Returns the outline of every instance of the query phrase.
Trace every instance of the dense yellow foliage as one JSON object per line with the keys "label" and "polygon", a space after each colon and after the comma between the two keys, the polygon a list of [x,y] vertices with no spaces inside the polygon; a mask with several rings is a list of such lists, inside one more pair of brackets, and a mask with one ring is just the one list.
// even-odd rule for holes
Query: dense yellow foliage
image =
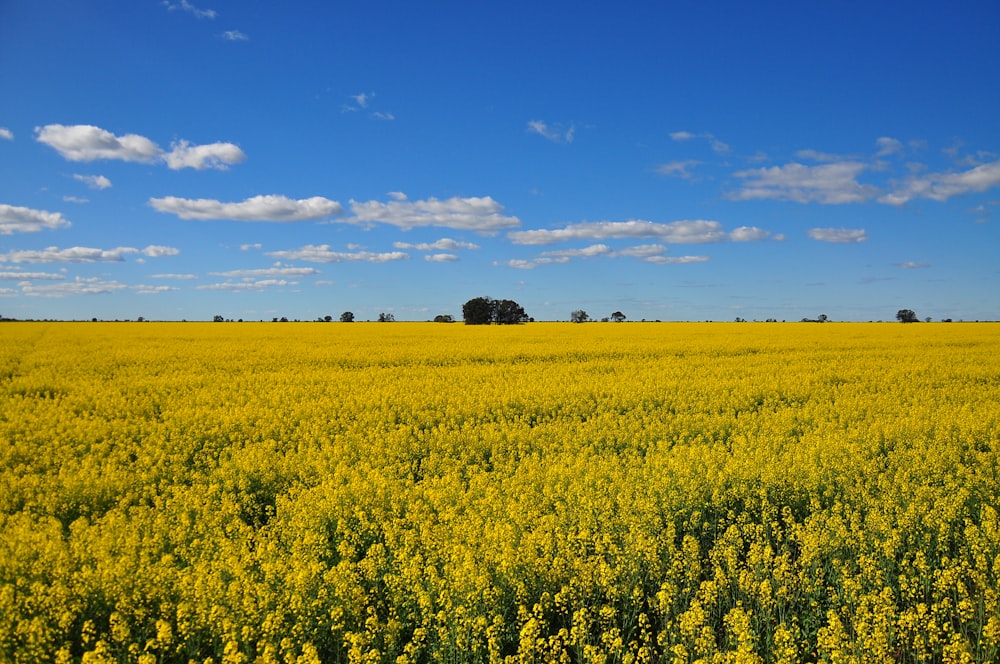
{"label": "dense yellow foliage", "polygon": [[396,662],[966,662],[1000,660],[1000,326],[985,324],[533,324],[497,328],[434,324],[129,324],[9,323],[0,328],[0,660],[14,662]]}

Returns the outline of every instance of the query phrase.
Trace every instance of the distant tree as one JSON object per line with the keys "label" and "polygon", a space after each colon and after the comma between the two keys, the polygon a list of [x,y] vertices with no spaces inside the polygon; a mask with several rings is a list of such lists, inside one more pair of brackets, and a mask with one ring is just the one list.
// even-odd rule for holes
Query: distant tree
{"label": "distant tree", "polygon": [[531,320],[526,314],[522,306],[510,299],[496,300],[486,296],[470,299],[463,306],[463,319],[466,325],[495,324],[519,324]]}
{"label": "distant tree", "polygon": [[454,317],[449,314],[443,314],[441,315],[437,315],[433,320],[434,322],[445,323],[450,323],[454,322]]}
{"label": "distant tree", "polygon": [[145,318],[141,316],[140,315],[137,319],[137,322],[145,322]]}
{"label": "distant tree", "polygon": [[906,323],[918,322],[917,316],[913,310],[909,309],[900,309],[896,315],[897,320],[901,322]]}
{"label": "distant tree", "polygon": [[280,320],[280,322],[289,322],[287,317],[281,317]]}
{"label": "distant tree", "polygon": [[589,318],[588,314],[583,310],[575,310],[571,312],[570,321],[576,323],[580,323],[587,322]]}
{"label": "distant tree", "polygon": [[626,319],[626,315],[620,311],[615,311],[611,316],[611,320],[614,322],[624,322]]}
{"label": "distant tree", "polygon": [[463,314],[463,320],[466,325],[483,325],[493,323],[495,318],[496,302],[490,297],[483,296],[471,299],[464,304],[462,308]]}
{"label": "distant tree", "polygon": [[824,323],[824,322],[828,322],[828,318],[826,314],[822,314],[817,318],[817,322]]}
{"label": "distant tree", "polygon": [[380,313],[378,318],[378,322],[394,322],[395,318],[393,314],[389,313]]}
{"label": "distant tree", "polygon": [[924,321],[929,323],[933,321],[932,317],[928,316],[924,319]]}
{"label": "distant tree", "polygon": [[323,317],[323,321],[326,322],[330,322],[333,320],[331,315],[327,315]]}
{"label": "distant tree", "polygon": [[529,319],[524,310],[517,302],[507,299],[499,301],[496,311],[496,322],[501,325],[508,324],[520,324],[528,321]]}
{"label": "distant tree", "polygon": [[354,322],[355,318],[354,314],[350,311],[346,311],[341,314],[340,318],[340,322]]}
{"label": "distant tree", "polygon": [[224,317],[221,315],[215,315],[213,318],[213,322],[224,322]]}

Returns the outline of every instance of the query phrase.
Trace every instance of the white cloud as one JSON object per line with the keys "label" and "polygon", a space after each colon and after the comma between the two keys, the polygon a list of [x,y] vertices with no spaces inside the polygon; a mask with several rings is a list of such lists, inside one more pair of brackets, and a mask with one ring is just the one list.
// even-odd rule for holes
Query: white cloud
{"label": "white cloud", "polygon": [[62,217],[61,213],[51,212],[23,207],[0,204],[0,235],[8,235],[18,232],[36,232],[46,229],[66,228],[71,226],[70,222]]}
{"label": "white cloud", "polygon": [[464,230],[472,230],[484,232],[520,226],[520,220],[516,217],[502,215],[504,207],[488,196],[484,197],[453,198],[442,200],[431,198],[424,200],[412,201],[394,196],[394,200],[386,203],[376,201],[360,202],[351,200],[350,205],[354,216],[348,221],[362,223],[384,223],[406,229],[427,226],[436,226]]}
{"label": "white cloud", "polygon": [[668,248],[664,245],[660,244],[647,244],[643,245],[638,245],[615,251],[615,256],[625,256],[645,259],[652,256],[660,255],[667,252]]}
{"label": "white cloud", "polygon": [[813,228],[808,231],[808,235],[813,239],[819,241],[835,243],[859,243],[867,240],[867,235],[865,229],[829,228]]}
{"label": "white cloud", "polygon": [[770,232],[756,227],[742,226],[735,229],[729,233],[730,239],[735,242],[740,242],[761,241],[766,239],[770,236]]}
{"label": "white cloud", "polygon": [[704,139],[708,141],[712,150],[718,154],[724,154],[730,151],[730,146],[717,138],[710,132],[693,133],[688,131],[676,131],[669,134],[670,138],[674,141],[679,142],[689,141],[695,139]]}
{"label": "white cloud", "polygon": [[120,160],[130,162],[151,163],[159,159],[162,153],[161,148],[147,138],[133,134],[118,136],[93,125],[78,125],[66,126],[58,124],[36,127],[36,140],[53,148],[69,161],[86,162],[103,159]]}
{"label": "white cloud", "polygon": [[421,251],[454,251],[462,249],[479,249],[479,245],[472,243],[459,241],[449,238],[443,238],[431,243],[416,243],[394,242],[393,246],[398,249],[407,249]]}
{"label": "white cloud", "polygon": [[64,280],[65,276],[57,273],[12,271],[0,271],[0,280]]}
{"label": "white cloud", "polygon": [[355,95],[349,97],[354,100],[358,108],[365,109],[368,107],[371,97],[372,99],[375,95],[374,91],[369,93],[362,93]]}
{"label": "white cloud", "polygon": [[902,142],[896,139],[889,137],[881,137],[876,140],[876,145],[878,149],[875,156],[880,157],[887,156],[901,152],[903,148]]}
{"label": "white cloud", "polygon": [[222,39],[229,41],[248,41],[249,37],[244,33],[238,30],[229,30],[222,33]]}
{"label": "white cloud", "polygon": [[137,285],[132,287],[137,294],[143,295],[148,294],[157,294],[165,292],[179,291],[180,289],[174,286],[158,285]]}
{"label": "white cloud", "polygon": [[163,5],[170,11],[181,10],[192,14],[197,18],[205,18],[214,19],[217,15],[217,11],[210,9],[201,9],[193,5],[187,0],[182,0],[178,3],[172,2],[168,0],[164,0]]}
{"label": "white cloud", "polygon": [[180,253],[179,249],[173,247],[158,245],[149,245],[140,252],[147,257],[159,257],[174,256]]}
{"label": "white cloud", "polygon": [[508,237],[517,244],[539,245],[578,239],[589,240],[640,238],[654,238],[671,243],[706,243],[723,241],[728,237],[719,222],[704,220],[679,221],[666,223],[659,223],[641,220],[631,220],[622,222],[582,222],[568,225],[562,229],[518,231],[508,233]]}
{"label": "white cloud", "polygon": [[241,251],[245,251],[262,248],[262,243],[248,243],[246,244],[241,244],[239,248]]}
{"label": "white cloud", "polygon": [[401,251],[378,253],[365,251],[345,252],[332,251],[329,245],[308,245],[296,250],[266,252],[266,255],[283,260],[297,260],[321,263],[346,262],[363,262],[380,263],[408,259],[409,255]]}
{"label": "white cloud", "polygon": [[684,179],[691,179],[693,176],[689,170],[703,163],[696,160],[679,160],[661,164],[656,170],[657,174],[673,177],[678,177]]}
{"label": "white cloud", "polygon": [[456,254],[442,253],[433,254],[425,255],[425,260],[429,262],[451,262],[458,261],[459,257]]}
{"label": "white cloud", "polygon": [[897,264],[897,266],[906,269],[915,269],[928,268],[932,266],[929,263],[923,262],[910,261],[906,261]]}
{"label": "white cloud", "polygon": [[857,203],[872,199],[878,192],[874,186],[860,184],[856,177],[869,167],[854,160],[815,166],[807,166],[797,163],[791,163],[781,166],[740,171],[733,175],[745,180],[744,188],[728,197],[735,200],[785,200],[803,203],[816,202],[827,204]]}
{"label": "white cloud", "polygon": [[76,204],[86,204],[90,202],[89,199],[81,197],[73,196],[63,196],[63,201]]}
{"label": "white cloud", "polygon": [[6,254],[0,254],[0,262],[27,263],[79,263],[102,262],[118,262],[123,261],[125,255],[140,253],[138,249],[129,247],[120,247],[106,250],[97,248],[81,247],[72,247],[61,249],[53,246],[42,250],[29,250],[11,251]]}
{"label": "white cloud", "polygon": [[613,253],[611,247],[605,244],[596,244],[581,248],[558,250],[544,252],[541,256],[552,257],[592,257],[606,255]]}
{"label": "white cloud", "polygon": [[102,175],[86,175],[74,174],[72,177],[76,180],[82,182],[92,189],[103,190],[111,187],[112,185],[111,181],[106,177]]}
{"label": "white cloud", "polygon": [[973,192],[982,192],[1000,185],[1000,161],[989,162],[959,173],[934,173],[909,177],[893,191],[879,198],[879,202],[896,205],[901,205],[917,198],[925,198],[944,203],[951,197]]}
{"label": "white cloud", "polygon": [[796,152],[795,155],[797,158],[807,160],[819,162],[835,162],[844,161],[845,157],[839,154],[823,152],[812,149],[804,149]]}
{"label": "white cloud", "polygon": [[235,292],[258,291],[278,287],[297,286],[299,282],[279,279],[265,279],[255,281],[251,280],[239,282],[229,282],[196,286],[196,290],[229,291]]}
{"label": "white cloud", "polygon": [[181,140],[172,144],[172,149],[169,153],[163,154],[163,158],[169,168],[173,170],[179,170],[185,168],[192,168],[196,170],[203,170],[207,168],[213,168],[219,170],[226,170],[229,165],[239,164],[246,160],[246,155],[239,147],[232,143],[217,142],[212,144],[191,146],[188,141]]}
{"label": "white cloud", "polygon": [[340,203],[321,197],[296,200],[279,195],[259,195],[237,203],[226,203],[211,199],[187,199],[170,196],[162,198],[151,198],[148,203],[158,211],[177,215],[180,219],[197,220],[269,221],[280,222],[289,222],[313,220],[344,213]]}
{"label": "white cloud", "polygon": [[58,298],[70,296],[106,294],[126,289],[129,287],[117,281],[109,281],[98,278],[84,278],[78,277],[72,282],[67,282],[52,284],[39,284],[27,283],[21,284],[22,293],[28,296]]}
{"label": "white cloud", "polygon": [[13,140],[14,136],[12,132],[8,128],[4,127],[0,127],[0,139],[9,140]]}
{"label": "white cloud", "polygon": [[671,257],[665,256],[651,256],[645,259],[648,262],[656,264],[686,264],[706,262],[711,260],[710,256],[700,255],[690,255],[686,256]]}
{"label": "white cloud", "polygon": [[394,114],[386,112],[377,111],[370,114],[372,118],[389,121],[396,119],[395,118]]}
{"label": "white cloud", "polygon": [[164,162],[170,169],[193,168],[199,170],[207,168],[225,169],[229,165],[240,163],[247,157],[236,144],[217,142],[212,144],[192,146],[188,141],[183,140],[173,143],[171,152],[166,152],[154,142],[143,136],[132,134],[117,136],[110,132],[92,125],[69,125],[52,124],[35,128],[36,140],[53,148],[65,159],[76,162],[88,162],[98,160],[119,160],[128,162],[149,163]]}
{"label": "white cloud", "polygon": [[161,273],[163,274],[157,274],[151,275],[151,278],[158,279],[192,280],[198,279],[197,275],[191,274]]}
{"label": "white cloud", "polygon": [[546,122],[538,120],[532,120],[527,123],[529,131],[537,134],[555,143],[572,143],[575,136],[575,127],[571,125],[565,130],[562,125],[549,126]]}
{"label": "white cloud", "polygon": [[322,274],[319,270],[309,267],[286,267],[279,264],[269,268],[249,269],[234,270],[225,272],[211,272],[210,274],[214,276],[233,277],[302,277]]}

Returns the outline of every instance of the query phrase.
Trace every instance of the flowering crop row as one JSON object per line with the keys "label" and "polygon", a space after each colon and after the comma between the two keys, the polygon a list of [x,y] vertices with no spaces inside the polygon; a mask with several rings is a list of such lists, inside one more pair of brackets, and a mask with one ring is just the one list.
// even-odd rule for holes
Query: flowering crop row
{"label": "flowering crop row", "polygon": [[354,325],[9,323],[0,330],[0,660],[14,662],[740,662],[986,662],[1000,659],[1000,330],[990,324],[609,324],[484,327],[432,324]]}

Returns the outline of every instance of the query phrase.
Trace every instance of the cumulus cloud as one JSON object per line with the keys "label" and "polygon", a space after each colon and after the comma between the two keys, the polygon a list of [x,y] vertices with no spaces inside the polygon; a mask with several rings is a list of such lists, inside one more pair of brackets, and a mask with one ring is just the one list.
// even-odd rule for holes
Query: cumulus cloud
{"label": "cumulus cloud", "polygon": [[321,197],[315,197],[296,200],[280,195],[259,195],[240,202],[226,203],[211,199],[187,199],[170,196],[162,198],[151,198],[148,203],[158,211],[177,215],[180,219],[195,220],[269,221],[278,222],[291,222],[313,220],[344,213],[340,203]]}
{"label": "cumulus cloud", "polygon": [[442,200],[433,197],[425,200],[410,201],[396,191],[393,200],[386,203],[376,201],[360,202],[351,200],[350,205],[354,216],[347,221],[359,223],[383,223],[406,229],[417,227],[432,226],[487,232],[520,226],[520,220],[516,217],[503,215],[503,206],[489,196],[483,197],[453,198]]}
{"label": "cumulus cloud", "polygon": [[222,33],[222,39],[229,41],[248,41],[249,37],[241,31],[237,30],[229,30]]}
{"label": "cumulus cloud", "polygon": [[443,253],[438,253],[434,254],[430,254],[425,256],[425,260],[429,262],[451,262],[458,261],[459,257],[455,254]]}
{"label": "cumulus cloud", "polygon": [[76,180],[82,182],[92,189],[103,190],[111,187],[112,185],[111,181],[106,177],[102,175],[88,175],[74,174],[72,177]]}
{"label": "cumulus cloud", "polygon": [[813,239],[819,241],[835,243],[859,243],[867,240],[867,235],[865,229],[829,228],[813,228],[808,231],[808,235]]}
{"label": "cumulus cloud", "polygon": [[133,288],[137,294],[143,295],[150,294],[157,294],[165,292],[179,291],[180,289],[174,286],[160,285],[135,285]]}
{"label": "cumulus cloud", "polygon": [[268,268],[232,270],[225,272],[211,272],[210,274],[214,276],[233,277],[302,277],[322,274],[319,270],[309,267],[297,267],[283,266],[279,264]]}
{"label": "cumulus cloud", "polygon": [[5,254],[0,254],[0,262],[25,263],[76,263],[119,262],[124,261],[127,255],[140,254],[151,257],[174,255],[180,252],[176,249],[162,246],[151,245],[142,250],[132,247],[118,247],[111,249],[105,249],[75,246],[61,249],[53,245],[42,250],[27,250],[11,251]]}
{"label": "cumulus cloud", "polygon": [[202,285],[196,286],[196,290],[223,291],[239,292],[254,291],[261,291],[271,288],[280,287],[297,286],[299,282],[280,279],[265,279],[261,280],[249,280],[238,282],[230,282]]}
{"label": "cumulus cloud", "polygon": [[14,140],[14,135],[11,130],[5,127],[0,127],[0,139],[7,140]]}
{"label": "cumulus cloud", "polygon": [[70,222],[62,217],[61,213],[51,212],[23,207],[0,204],[0,235],[10,235],[16,232],[36,232],[46,229],[66,228],[71,226]]}
{"label": "cumulus cloud", "polygon": [[802,203],[816,202],[824,204],[837,204],[865,202],[878,194],[877,187],[858,183],[857,176],[868,168],[866,164],[856,161],[844,161],[814,166],[792,163],[781,166],[753,169],[736,172],[735,176],[745,181],[743,188],[728,196],[735,200],[784,200]]}
{"label": "cumulus cloud", "polygon": [[982,192],[1000,185],[1000,160],[977,166],[968,170],[956,173],[952,172],[923,174],[918,176],[911,176],[898,185],[893,191],[879,198],[879,202],[895,205],[903,205],[914,199],[923,198],[945,203],[951,197],[974,192]]}
{"label": "cumulus cloud", "polygon": [[454,251],[462,249],[468,249],[472,250],[479,249],[479,245],[468,242],[459,241],[449,238],[443,238],[431,243],[416,243],[394,242],[393,246],[398,249],[407,249],[421,251]]}
{"label": "cumulus cloud", "polygon": [[906,262],[897,263],[896,266],[906,269],[915,269],[928,268],[932,266],[928,263],[924,262],[908,261],[904,261]]}
{"label": "cumulus cloud", "polygon": [[640,220],[631,220],[622,222],[582,222],[568,225],[561,229],[517,231],[508,233],[508,237],[516,244],[540,245],[572,240],[590,240],[644,238],[655,238],[667,243],[706,243],[723,241],[728,237],[718,221],[701,220],[681,221],[662,223]]}
{"label": "cumulus cloud", "polygon": [[163,273],[161,274],[157,274],[151,275],[151,278],[158,279],[192,280],[198,279],[197,275],[184,273],[180,274],[174,273]]}
{"label": "cumulus cloud", "polygon": [[561,125],[551,126],[544,122],[539,120],[532,120],[527,123],[528,131],[539,135],[552,142],[559,143],[572,143],[575,136],[575,127],[571,125],[566,129]]}
{"label": "cumulus cloud", "polygon": [[14,271],[0,271],[0,280],[63,280],[66,276],[56,273],[36,272]]}
{"label": "cumulus cloud", "polygon": [[161,158],[162,150],[156,144],[147,138],[134,134],[118,136],[98,127],[90,125],[71,125],[53,124],[35,128],[36,140],[53,148],[68,161],[85,162],[97,160],[120,160],[130,162],[151,163]]}
{"label": "cumulus cloud", "polygon": [[180,253],[179,249],[172,247],[160,245],[150,245],[142,249],[141,253],[145,256],[150,257],[159,257],[174,256]]}
{"label": "cumulus cloud", "polygon": [[548,251],[542,254],[543,256],[562,257],[592,257],[606,255],[613,253],[611,247],[605,244],[596,244],[581,248]]}
{"label": "cumulus cloud", "polygon": [[71,125],[51,124],[35,128],[36,140],[53,148],[65,159],[76,162],[88,162],[98,160],[116,160],[141,163],[165,163],[170,169],[193,168],[199,170],[207,168],[225,169],[230,165],[240,163],[247,157],[236,144],[219,142],[207,145],[192,145],[187,141],[178,141],[171,146],[171,151],[167,152],[148,138],[135,134],[117,136],[107,130],[91,125]]}
{"label": "cumulus cloud", "polygon": [[331,250],[329,245],[307,245],[299,249],[269,252],[266,255],[283,260],[296,260],[321,263],[348,262],[362,262],[381,263],[408,259],[409,255],[401,251],[377,253],[366,251],[339,252]]}
{"label": "cumulus cloud", "polygon": [[692,255],[672,257],[673,256],[651,256],[645,259],[648,262],[656,264],[687,264],[707,262],[711,260],[710,256],[700,255]]}
{"label": "cumulus cloud", "polygon": [[28,282],[21,285],[22,293],[26,296],[59,298],[63,297],[84,295],[107,294],[126,289],[129,287],[117,281],[110,281],[98,278],[87,278],[77,277],[74,281],[51,284],[36,284]]}
{"label": "cumulus cloud", "polygon": [[729,238],[735,242],[740,242],[761,241],[766,239],[770,236],[770,232],[757,227],[747,226],[742,226],[735,229],[729,233]]}
{"label": "cumulus cloud", "polygon": [[203,170],[207,168],[213,168],[219,170],[226,170],[229,165],[239,164],[246,160],[246,155],[239,147],[232,143],[217,142],[212,144],[191,146],[188,141],[181,140],[172,144],[170,152],[163,155],[164,160],[169,168],[173,170],[179,170],[185,168],[192,168],[196,170]]}

